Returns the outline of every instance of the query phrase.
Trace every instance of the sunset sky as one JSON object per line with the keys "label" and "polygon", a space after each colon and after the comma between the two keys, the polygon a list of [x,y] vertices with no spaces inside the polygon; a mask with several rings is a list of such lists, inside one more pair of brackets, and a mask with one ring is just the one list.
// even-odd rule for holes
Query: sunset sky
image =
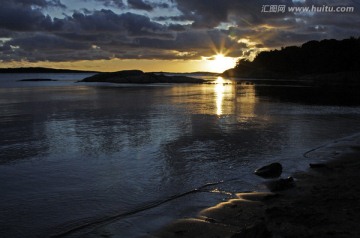
{"label": "sunset sky", "polygon": [[[104,71],[113,71],[127,69],[140,69],[146,71],[160,71],[183,72],[204,71],[221,72],[232,67],[239,58],[252,58],[260,51],[278,48],[288,45],[298,45],[309,40],[319,40],[327,38],[343,39],[351,36],[360,37],[360,1],[352,0],[194,0],[1,0],[0,11],[0,67],[22,67],[35,66]],[[352,6],[356,10],[351,13],[320,13],[262,12],[263,5],[310,6]]]}

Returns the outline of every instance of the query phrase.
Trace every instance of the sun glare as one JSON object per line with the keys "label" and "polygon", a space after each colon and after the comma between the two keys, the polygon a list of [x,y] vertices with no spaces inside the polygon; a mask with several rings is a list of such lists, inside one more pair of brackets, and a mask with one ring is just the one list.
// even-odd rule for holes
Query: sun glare
{"label": "sun glare", "polygon": [[236,64],[237,58],[227,57],[222,54],[218,54],[208,59],[208,64],[209,71],[215,72],[219,72],[220,73],[228,69],[233,68]]}

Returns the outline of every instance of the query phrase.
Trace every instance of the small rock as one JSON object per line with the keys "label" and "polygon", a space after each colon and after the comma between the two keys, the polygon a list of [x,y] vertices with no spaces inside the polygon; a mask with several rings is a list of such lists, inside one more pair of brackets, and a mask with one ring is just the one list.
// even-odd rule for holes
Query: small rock
{"label": "small rock", "polygon": [[280,176],[282,172],[282,165],[279,163],[272,163],[272,164],[262,167],[256,170],[255,171],[254,173],[259,176],[265,178],[276,178],[280,177]]}
{"label": "small rock", "polygon": [[291,177],[286,178],[288,179],[281,179],[268,182],[266,185],[271,192],[287,190],[288,189],[295,187],[295,183],[293,178]]}

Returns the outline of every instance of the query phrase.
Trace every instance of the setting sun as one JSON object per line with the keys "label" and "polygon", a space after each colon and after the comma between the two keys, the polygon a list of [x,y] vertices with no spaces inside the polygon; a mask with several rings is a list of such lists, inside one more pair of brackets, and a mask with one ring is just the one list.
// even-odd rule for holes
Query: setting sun
{"label": "setting sun", "polygon": [[216,72],[222,72],[230,68],[233,68],[236,64],[237,58],[227,57],[222,54],[218,54],[207,60],[209,61],[208,66],[209,71]]}

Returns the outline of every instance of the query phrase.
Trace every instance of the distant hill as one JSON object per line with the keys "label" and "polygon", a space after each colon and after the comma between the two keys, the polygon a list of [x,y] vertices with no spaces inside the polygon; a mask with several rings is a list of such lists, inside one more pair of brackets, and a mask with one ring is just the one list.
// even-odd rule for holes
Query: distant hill
{"label": "distant hill", "polygon": [[76,70],[62,69],[58,69],[39,67],[22,67],[20,68],[0,68],[0,73],[98,73],[94,71],[86,71]]}
{"label": "distant hill", "polygon": [[334,39],[318,41],[310,41],[300,46],[292,46],[284,47],[279,50],[265,51],[258,54],[253,61],[243,60],[238,61],[235,68],[225,71],[222,75],[227,76],[248,78],[289,79],[308,79],[316,81],[322,84],[339,84],[343,83],[348,84],[355,84],[360,85],[360,38],[355,38],[351,38],[342,40],[334,40]]}

